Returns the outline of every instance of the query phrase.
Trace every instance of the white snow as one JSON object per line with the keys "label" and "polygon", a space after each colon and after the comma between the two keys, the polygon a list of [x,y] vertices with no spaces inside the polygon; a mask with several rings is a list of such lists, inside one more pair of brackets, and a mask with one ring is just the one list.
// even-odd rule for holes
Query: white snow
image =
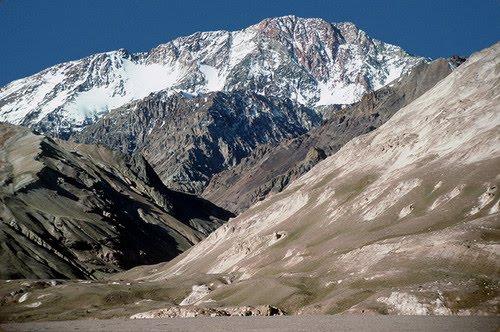
{"label": "white snow", "polygon": [[149,65],[138,64],[129,60],[125,60],[123,64],[123,75],[127,83],[126,91],[130,94],[132,99],[136,99],[144,97],[153,92],[171,87],[179,82],[185,72],[182,65],[177,63],[173,66],[166,66],[159,64],[147,64]]}
{"label": "white snow", "polygon": [[207,65],[203,64],[199,66],[200,70],[203,74],[206,80],[206,87],[207,91],[219,91],[223,90],[224,84],[224,78],[220,77],[217,68]]}
{"label": "white snow", "polygon": [[114,84],[96,87],[86,91],[78,93],[74,99],[65,107],[69,118],[80,124],[87,118],[97,118],[105,114],[111,110],[134,100],[143,98],[152,93],[175,85],[182,76],[182,69],[177,65],[174,67],[168,67],[158,64],[143,65],[124,59],[119,69],[115,70],[115,77]]}
{"label": "white snow", "polygon": [[[4,90],[0,95],[0,100],[10,94],[15,93],[22,94],[22,97],[17,98],[13,101],[4,105],[0,108],[0,121],[4,121],[16,124],[20,124],[24,117],[28,115],[33,109],[32,107],[26,107],[26,105],[37,105],[41,99],[42,100],[63,81],[65,77],[64,73],[54,68],[49,70],[44,71],[44,73],[35,83],[28,79],[17,80],[6,86]],[[50,105],[50,107],[54,108],[61,105],[61,98],[56,97]],[[24,90],[29,89],[34,86],[33,91],[28,94],[23,94]],[[36,118],[40,118],[46,114],[47,114],[47,110],[42,110],[41,114]]]}
{"label": "white snow", "polygon": [[322,83],[318,83],[319,93],[319,99],[315,106],[338,104],[350,104],[355,102],[359,100],[361,96],[365,91],[363,87],[359,85],[353,84],[346,85],[344,86],[340,85],[336,86],[332,84]]}
{"label": "white snow", "polygon": [[238,64],[248,55],[254,51],[256,46],[255,42],[255,38],[256,32],[251,29],[247,29],[240,31],[236,31],[231,33],[232,45],[229,58],[230,60],[229,67],[231,68]]}
{"label": "white snow", "polygon": [[[358,101],[366,90],[365,86],[355,81],[360,75],[367,78],[377,90],[419,63],[423,59],[409,56],[396,47],[373,40],[376,49],[364,50],[355,42],[340,44],[338,57],[333,57],[330,47],[326,47],[322,66],[327,69],[321,76],[306,67],[303,61],[296,61],[297,52],[306,52],[315,46],[293,34],[280,46],[276,46],[276,39],[263,37],[261,27],[257,24],[246,29],[232,32],[224,31],[204,32],[180,38],[159,46],[146,53],[139,53],[131,56],[122,51],[115,51],[93,55],[84,59],[61,64],[29,77],[15,81],[0,90],[0,102],[0,120],[20,124],[29,113],[38,112],[30,121],[31,125],[37,123],[50,113],[55,112],[66,120],[65,127],[71,126],[77,131],[83,124],[97,120],[110,110],[163,89],[168,94],[178,91],[195,94],[226,89],[240,89],[259,81],[277,85],[271,94],[287,96],[307,105],[347,104]],[[234,78],[234,70],[241,65],[248,71],[245,80],[240,80],[234,85],[225,86],[228,78]],[[314,26],[303,26],[309,30],[328,23],[315,20]],[[304,75],[310,75],[311,84],[301,84]],[[293,73],[291,77],[278,77],[281,72]],[[266,87],[261,87],[254,92],[267,94]],[[367,64],[374,61],[383,64],[375,67]],[[205,79],[201,82],[198,78],[200,71]],[[303,24],[313,21],[298,19]],[[293,45],[292,49],[285,49],[287,44]],[[319,43],[329,43],[330,39]],[[248,58],[248,63],[242,61]]]}

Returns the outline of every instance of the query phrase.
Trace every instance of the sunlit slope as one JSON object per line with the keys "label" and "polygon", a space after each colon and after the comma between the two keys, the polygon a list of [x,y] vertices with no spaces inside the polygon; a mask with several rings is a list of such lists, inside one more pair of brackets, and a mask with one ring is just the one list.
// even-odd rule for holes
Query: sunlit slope
{"label": "sunlit slope", "polygon": [[210,289],[197,305],[211,305],[207,300],[215,300],[218,305],[273,304],[289,312],[317,312],[332,313],[363,310],[409,314],[461,314],[497,311],[498,268],[500,153],[500,92],[499,81],[500,43],[473,55],[470,59],[432,89],[394,115],[388,122],[375,131],[352,140],[337,153],[319,164],[284,191],[257,204],[213,233],[206,239],[168,264],[147,268],[136,268],[120,277],[170,281],[191,278],[194,283],[209,283],[210,278],[223,276],[228,284]]}

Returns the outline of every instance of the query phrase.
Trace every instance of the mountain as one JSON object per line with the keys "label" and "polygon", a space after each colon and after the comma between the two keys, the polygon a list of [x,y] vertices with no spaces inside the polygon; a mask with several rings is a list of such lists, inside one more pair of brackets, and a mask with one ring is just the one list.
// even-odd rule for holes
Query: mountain
{"label": "mountain", "polygon": [[[150,266],[140,266],[114,275],[108,280],[85,281],[77,280],[13,280],[0,282],[0,316],[6,320],[56,320],[123,317],[159,317],[239,314],[364,313],[419,315],[496,315],[498,311],[498,250],[500,130],[500,48],[497,44],[474,55],[431,89],[400,110],[379,128],[353,139],[333,155],[323,160],[281,192],[266,198],[219,228],[198,244],[169,262]],[[15,163],[17,168],[26,163]]]}
{"label": "mountain", "polygon": [[128,157],[101,147],[65,142],[34,134],[26,128],[0,123],[0,279],[33,278],[80,278],[91,279],[139,265],[167,261],[201,240],[231,217],[230,213],[198,197],[173,191],[164,186],[147,162],[140,156]]}
{"label": "mountain", "polygon": [[212,233],[204,240],[170,262],[150,267],[139,267],[118,276],[124,279],[162,282],[165,288],[182,278],[184,287],[194,286],[188,302],[200,307],[269,304],[291,313],[317,313],[364,312],[406,314],[462,315],[473,314],[497,314],[499,301],[498,292],[498,235],[500,200],[500,70],[500,42],[473,55],[463,64],[428,91],[398,112],[378,129],[353,139],[332,156],[322,161],[280,193],[268,197]]}
{"label": "mountain", "polygon": [[328,104],[348,104],[358,101],[365,92],[376,90],[396,79],[416,65],[427,60],[419,57],[410,56],[400,48],[371,38],[351,23],[330,23],[320,19],[309,19],[286,16],[268,19],[240,31],[223,31],[201,32],[160,45],[144,53],[131,54],[124,49],[94,55],[54,66],[32,76],[15,81],[0,89],[0,120],[33,128],[40,132],[64,138],[94,122],[110,110],[147,97],[150,93],[165,90],[167,94],[182,92],[195,95],[215,91],[249,90],[262,95],[287,98],[303,104],[309,107]]}
{"label": "mountain", "polygon": [[142,154],[151,164],[164,182],[170,187],[187,192],[201,193],[213,175],[238,163],[260,144],[272,142],[276,143],[305,133],[312,128],[321,124],[323,120],[314,110],[289,100],[275,97],[267,97],[248,91],[235,91],[233,92],[215,92],[194,97],[179,93],[170,96],[164,92],[155,93],[139,101],[134,102],[112,111],[94,124],[88,126],[72,138],[76,141],[86,143],[98,143],[129,154]]}
{"label": "mountain", "polygon": [[312,129],[303,135],[275,144],[268,143],[255,148],[250,155],[237,164],[222,171],[215,175],[202,193],[203,197],[231,211],[239,213],[273,193],[280,192],[289,185],[292,181],[308,171],[319,162],[338,151],[343,145],[356,136],[372,131],[387,121],[391,116],[430,89],[465,60],[458,57],[453,57],[449,59],[440,59],[427,63],[423,63],[413,67],[411,71],[394,82],[376,91],[368,93],[357,103],[341,108],[334,106],[325,106],[323,112],[330,114],[330,118],[320,126]]}

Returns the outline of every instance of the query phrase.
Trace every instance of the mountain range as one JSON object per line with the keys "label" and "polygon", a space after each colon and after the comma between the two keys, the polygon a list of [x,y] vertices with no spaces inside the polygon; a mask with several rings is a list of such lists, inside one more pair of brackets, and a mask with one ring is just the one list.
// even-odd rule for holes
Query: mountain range
{"label": "mountain range", "polygon": [[140,153],[150,162],[167,186],[180,190],[200,194],[213,175],[237,164],[260,144],[272,142],[277,143],[287,138],[295,137],[322,123],[322,118],[312,109],[285,99],[262,96],[250,91],[239,92],[215,92],[194,97],[177,94],[169,96],[162,92],[157,93],[112,111],[94,124],[88,126],[74,136],[72,140],[90,144],[103,144],[110,148],[131,154]]}
{"label": "mountain range", "polygon": [[[203,241],[169,263],[131,270],[129,276],[141,280],[161,280],[167,283],[180,278],[193,280],[193,303],[203,306],[253,305],[267,303],[292,313],[314,313],[367,312],[405,314],[496,314],[498,309],[498,238],[500,195],[499,191],[500,137],[500,42],[490,48],[475,54],[466,62],[424,94],[400,110],[378,129],[351,140],[336,153],[322,161],[283,191],[256,204],[211,234]],[[224,286],[211,286],[211,282],[221,278],[228,280]]]}
{"label": "mountain range", "polygon": [[365,92],[375,90],[389,83],[425,59],[409,55],[400,48],[371,38],[351,23],[333,24],[320,19],[306,19],[292,16],[267,19],[240,31],[223,31],[201,32],[160,45],[147,52],[132,54],[123,49],[89,56],[83,59],[60,64],[29,77],[17,80],[0,89],[0,121],[31,127],[40,132],[64,138],[94,122],[108,112],[132,101],[142,99],[151,93],[163,90],[168,94],[182,92],[193,95],[215,91],[251,90],[262,95],[288,98],[308,106],[331,104],[346,104],[358,101]]}
{"label": "mountain range", "polygon": [[202,32],[173,40],[141,54],[118,50],[60,64],[0,88],[0,132],[0,280],[0,315],[10,320],[31,320],[121,317],[146,318],[235,315],[261,315],[353,313],[423,315],[488,315],[498,313],[498,257],[500,130],[500,43],[472,55],[468,60],[457,56],[433,60],[408,54],[400,48],[369,37],[352,23],[330,23],[323,20],[287,16],[267,19],[242,30]]}
{"label": "mountain range", "polygon": [[243,161],[216,174],[204,190],[202,196],[221,206],[238,213],[242,212],[249,207],[273,193],[280,192],[296,179],[308,171],[320,161],[333,154],[354,137],[367,133],[377,128],[384,123],[401,108],[407,105],[431,88],[438,82],[451,73],[464,59],[440,59],[415,66],[410,72],[389,85],[378,90],[365,94],[360,101],[340,109],[330,106],[332,115],[319,126],[312,129],[306,133],[291,139],[283,140],[278,144],[269,143],[260,145]]}

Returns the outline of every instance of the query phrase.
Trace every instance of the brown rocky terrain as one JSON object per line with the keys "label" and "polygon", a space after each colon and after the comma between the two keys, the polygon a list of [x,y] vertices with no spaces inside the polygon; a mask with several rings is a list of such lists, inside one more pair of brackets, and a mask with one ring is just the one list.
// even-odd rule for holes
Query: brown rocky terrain
{"label": "brown rocky terrain", "polygon": [[142,264],[150,264],[169,260],[199,241],[231,217],[230,213],[198,197],[173,191],[165,187],[148,163],[141,156],[129,157],[102,147],[82,145],[61,141],[33,134],[29,129],[0,123],[0,279],[23,278],[94,278]]}
{"label": "brown rocky terrain", "polygon": [[[197,306],[228,306],[266,303],[277,307],[288,313],[381,313],[415,315],[497,315],[499,310],[499,232],[500,190],[500,42],[471,56],[467,61],[428,91],[400,110],[378,129],[353,139],[334,154],[321,162],[283,191],[256,204],[211,234],[206,239],[168,263],[149,267],[139,267],[122,274],[118,278],[171,283],[180,278],[185,281],[192,279],[192,291],[187,298],[195,298]],[[220,279],[228,281],[222,285],[211,284]]]}

